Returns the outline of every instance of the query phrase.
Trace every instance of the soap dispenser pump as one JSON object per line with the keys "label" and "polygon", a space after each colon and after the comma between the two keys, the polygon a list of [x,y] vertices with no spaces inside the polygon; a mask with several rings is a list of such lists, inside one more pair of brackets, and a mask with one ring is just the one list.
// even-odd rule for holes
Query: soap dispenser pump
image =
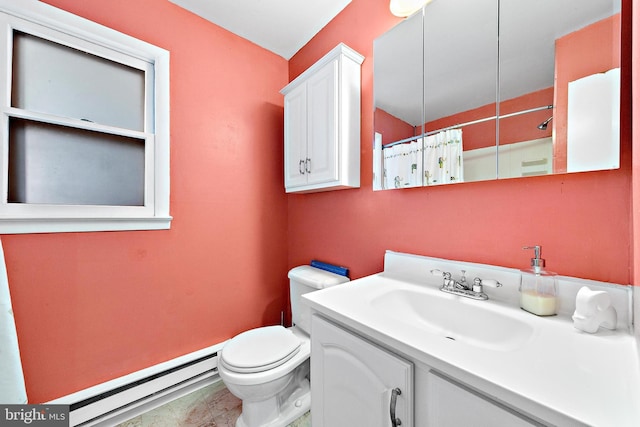
{"label": "soap dispenser pump", "polygon": [[524,246],[524,250],[534,249],[534,258],[531,259],[531,268],[522,271],[521,277],[520,296],[520,304],[521,308],[539,316],[548,316],[557,314],[557,285],[556,274],[544,270],[545,260],[541,258],[541,246]]}

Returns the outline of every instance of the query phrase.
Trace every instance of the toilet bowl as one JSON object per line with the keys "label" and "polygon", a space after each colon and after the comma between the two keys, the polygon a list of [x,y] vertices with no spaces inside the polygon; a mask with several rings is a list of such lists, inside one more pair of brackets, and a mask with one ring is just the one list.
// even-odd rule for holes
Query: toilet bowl
{"label": "toilet bowl", "polygon": [[228,341],[218,355],[218,370],[221,378],[231,393],[242,400],[242,413],[236,423],[236,427],[284,427],[310,410],[310,382],[309,378],[310,362],[310,309],[301,303],[301,296],[305,293],[347,282],[348,278],[309,266],[300,266],[289,271],[293,327],[287,328],[280,326],[270,326],[258,328],[243,332]]}
{"label": "toilet bowl", "polygon": [[[288,329],[278,325],[250,330],[237,336],[227,343],[219,355],[219,374],[230,392],[243,401],[243,411],[235,427],[255,427],[260,426],[283,427],[295,420],[310,409],[309,361],[310,349],[310,338],[295,327]],[[241,352],[250,357],[240,358]],[[278,346],[287,350],[279,352]],[[250,368],[251,364],[258,365]]]}

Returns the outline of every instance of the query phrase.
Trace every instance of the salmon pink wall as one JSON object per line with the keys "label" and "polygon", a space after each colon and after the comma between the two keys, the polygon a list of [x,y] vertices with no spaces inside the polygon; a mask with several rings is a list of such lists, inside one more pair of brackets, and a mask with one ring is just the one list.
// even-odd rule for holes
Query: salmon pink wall
{"label": "salmon pink wall", "polygon": [[[504,145],[532,140],[551,136],[552,130],[551,126],[545,131],[538,130],[537,126],[552,114],[550,110],[542,110],[501,119],[499,124],[500,138],[499,145]],[[552,87],[500,102],[500,116],[506,115],[553,104],[553,89]],[[469,150],[493,146],[496,142],[496,125],[494,120],[489,120],[463,127],[464,150]],[[480,120],[490,117],[496,117],[496,104],[494,103],[432,121],[425,124],[426,131],[430,132],[459,124]]]}
{"label": "salmon pink wall", "polygon": [[383,145],[410,137],[414,136],[417,134],[421,133],[421,129],[417,129],[410,124],[392,115],[381,109],[375,109],[374,114],[376,127],[375,131],[382,135],[382,143]]}
{"label": "salmon pink wall", "polygon": [[[500,119],[499,127],[500,141],[500,145],[503,145],[548,137],[552,136],[552,127],[548,126],[547,130],[543,131],[537,128],[539,124],[546,120],[553,114],[553,110],[548,109],[533,112]],[[500,106],[500,116],[532,109],[539,108],[544,106],[553,105],[553,97],[554,89],[551,87],[508,100],[501,101]]]}
{"label": "salmon pink wall", "polygon": [[[548,268],[561,274],[626,284],[630,282],[631,249],[630,194],[631,188],[630,89],[629,58],[623,64],[622,166],[620,170],[470,183],[456,185],[373,192],[371,182],[372,171],[373,103],[372,47],[374,39],[400,21],[389,13],[387,0],[354,0],[289,62],[289,78],[293,79],[338,43],[343,42],[366,56],[362,69],[361,174],[362,189],[288,196],[289,267],[315,258],[348,266],[355,278],[381,271],[385,249],[513,267],[528,266],[530,254],[520,248],[525,245],[541,244]],[[630,49],[630,22],[626,14],[623,20],[625,49]],[[630,11],[631,0],[623,0],[623,11]]]}
{"label": "salmon pink wall", "polygon": [[29,399],[32,403],[47,401],[218,343],[243,330],[280,321],[280,313],[286,304],[287,286],[286,200],[283,181],[283,100],[278,91],[287,84],[287,61],[198,17],[165,0],[50,0],[46,2],[171,51],[171,213],[174,218],[170,231],[75,233],[2,236]]}

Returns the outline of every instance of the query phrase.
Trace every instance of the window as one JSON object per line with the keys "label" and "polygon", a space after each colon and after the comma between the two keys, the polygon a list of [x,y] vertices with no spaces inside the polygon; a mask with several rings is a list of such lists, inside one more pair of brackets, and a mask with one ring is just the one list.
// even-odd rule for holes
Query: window
{"label": "window", "polygon": [[0,158],[0,233],[166,229],[170,227],[169,204],[169,52],[34,0],[22,0],[16,7],[11,0],[0,0],[0,55],[8,66],[0,70],[1,89]]}

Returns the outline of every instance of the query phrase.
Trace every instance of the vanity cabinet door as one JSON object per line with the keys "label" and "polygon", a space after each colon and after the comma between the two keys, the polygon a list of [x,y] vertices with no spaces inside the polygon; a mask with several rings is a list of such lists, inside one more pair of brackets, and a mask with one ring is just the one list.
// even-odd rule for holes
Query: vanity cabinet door
{"label": "vanity cabinet door", "polygon": [[427,425],[437,427],[458,427],[462,426],[471,427],[529,427],[542,425],[491,399],[437,373],[431,371],[428,375],[428,392]]}
{"label": "vanity cabinet door", "polygon": [[[315,315],[312,319],[311,383],[312,393],[312,414],[314,427],[342,427],[365,426],[370,427],[413,426],[413,364]],[[395,424],[390,420],[392,410],[400,421]]]}

